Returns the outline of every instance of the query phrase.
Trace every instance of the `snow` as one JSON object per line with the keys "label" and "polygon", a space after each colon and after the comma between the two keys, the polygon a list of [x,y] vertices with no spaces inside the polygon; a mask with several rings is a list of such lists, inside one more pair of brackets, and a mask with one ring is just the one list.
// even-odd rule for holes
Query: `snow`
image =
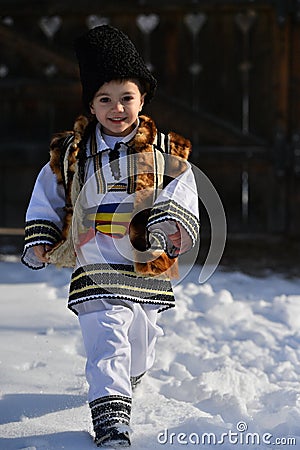
{"label": "snow", "polygon": [[[254,276],[220,267],[205,284],[198,284],[200,268],[196,266],[175,289],[177,300],[177,307],[160,315],[160,322],[165,334],[158,342],[156,364],[134,393],[132,420],[132,450],[198,448],[243,449],[300,448],[300,279],[272,272],[265,276]],[[41,271],[32,271],[21,265],[16,257],[0,261],[0,377],[1,381],[0,414],[0,448],[4,450],[18,449],[29,450],[56,449],[81,450],[95,448],[91,435],[90,413],[86,400],[85,357],[77,318],[66,307],[70,270],[51,267]]]}

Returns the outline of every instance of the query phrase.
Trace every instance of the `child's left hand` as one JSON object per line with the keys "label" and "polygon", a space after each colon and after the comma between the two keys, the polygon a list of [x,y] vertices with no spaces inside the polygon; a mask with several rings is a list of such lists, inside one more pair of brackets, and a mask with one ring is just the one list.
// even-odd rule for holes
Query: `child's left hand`
{"label": "child's left hand", "polygon": [[51,251],[52,246],[45,244],[38,244],[40,245],[35,245],[33,248],[34,253],[37,259],[41,262],[46,263],[48,262],[47,253],[50,249]]}
{"label": "child's left hand", "polygon": [[190,238],[184,229],[180,224],[176,222],[176,226],[177,230],[175,233],[171,234],[168,235],[168,239],[171,241],[173,246],[177,249],[178,249],[178,254],[180,253],[184,253],[189,250],[190,250],[191,246]]}
{"label": "child's left hand", "polygon": [[179,254],[184,253],[190,250],[192,246],[190,237],[184,228],[181,224],[173,220],[169,220],[155,224],[150,227],[150,232],[154,234],[156,232],[164,234],[167,242],[167,252],[174,256],[178,256]]}
{"label": "child's left hand", "polygon": [[169,240],[171,241],[175,248],[180,248],[181,244],[181,233],[179,229],[178,230],[176,233],[168,235]]}

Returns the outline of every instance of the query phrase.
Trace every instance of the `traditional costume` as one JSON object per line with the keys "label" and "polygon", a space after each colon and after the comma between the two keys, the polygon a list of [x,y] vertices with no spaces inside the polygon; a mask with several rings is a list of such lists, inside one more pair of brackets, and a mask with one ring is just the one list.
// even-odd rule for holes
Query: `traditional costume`
{"label": "traditional costume", "polygon": [[[152,119],[141,115],[135,129],[126,138],[104,135],[99,123],[81,115],[76,121],[73,130],[55,135],[50,146],[50,161],[41,171],[37,179],[26,215],[25,244],[22,262],[34,270],[46,266],[35,257],[33,246],[41,244],[53,246],[48,253],[49,263],[74,268],[71,280],[68,307],[78,315],[87,355],[86,375],[89,386],[89,399],[97,445],[101,446],[111,440],[130,444],[128,430],[131,408],[132,382],[137,380],[153,365],[155,344],[162,331],[156,323],[158,312],[175,306],[171,280],[177,276],[177,258],[180,253],[187,251],[196,244],[198,233],[198,195],[191,167],[187,160],[191,147],[189,141],[174,133],[164,134],[158,131]],[[148,101],[152,98],[156,83],[127,36],[110,26],[95,28],[78,40],[76,48],[80,66],[83,89],[83,100],[87,104],[102,84],[113,79],[134,77],[146,81]],[[174,247],[168,236],[179,229],[181,233],[181,248]]]}

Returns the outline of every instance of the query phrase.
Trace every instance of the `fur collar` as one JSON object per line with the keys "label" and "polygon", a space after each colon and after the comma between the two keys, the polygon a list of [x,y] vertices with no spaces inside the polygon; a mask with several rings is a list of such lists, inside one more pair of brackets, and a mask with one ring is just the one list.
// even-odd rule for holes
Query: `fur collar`
{"label": "fur collar", "polygon": [[[89,134],[96,124],[85,116],[81,115],[75,120],[73,131],[66,131],[55,134],[50,144],[50,164],[53,171],[57,176],[59,182],[62,182],[61,172],[60,168],[62,152],[62,144],[69,136],[75,136],[70,150],[70,162],[74,164],[78,156],[79,150],[83,151],[83,145],[87,140]],[[140,119],[140,123],[136,134],[130,143],[136,153],[152,152],[152,146],[157,135],[157,129],[154,122],[151,118],[141,114]],[[173,132],[169,133],[170,141],[170,154],[178,157],[184,160],[188,159],[191,149],[191,142],[183,137]],[[72,170],[72,164],[69,169]]]}

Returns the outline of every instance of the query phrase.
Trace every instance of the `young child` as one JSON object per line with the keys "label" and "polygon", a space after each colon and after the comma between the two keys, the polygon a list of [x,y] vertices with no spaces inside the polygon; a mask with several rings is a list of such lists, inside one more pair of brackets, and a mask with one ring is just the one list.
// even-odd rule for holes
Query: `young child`
{"label": "young child", "polygon": [[163,334],[156,322],[158,312],[174,306],[171,279],[177,277],[177,256],[194,247],[198,234],[198,199],[194,178],[187,159],[191,149],[191,142],[174,133],[161,134],[151,118],[139,115],[143,105],[151,100],[156,88],[156,81],[128,37],[120,31],[110,26],[104,25],[93,29],[76,40],[75,47],[79,64],[84,106],[89,110],[89,117],[81,116],[76,120],[73,131],[56,134],[51,142],[49,163],[42,169],[37,179],[26,215],[25,244],[22,262],[33,269],[40,269],[50,263],[74,268],[71,281],[68,306],[78,316],[87,356],[86,375],[89,386],[88,396],[97,446],[130,446],[131,391],[153,364],[157,337]]}

